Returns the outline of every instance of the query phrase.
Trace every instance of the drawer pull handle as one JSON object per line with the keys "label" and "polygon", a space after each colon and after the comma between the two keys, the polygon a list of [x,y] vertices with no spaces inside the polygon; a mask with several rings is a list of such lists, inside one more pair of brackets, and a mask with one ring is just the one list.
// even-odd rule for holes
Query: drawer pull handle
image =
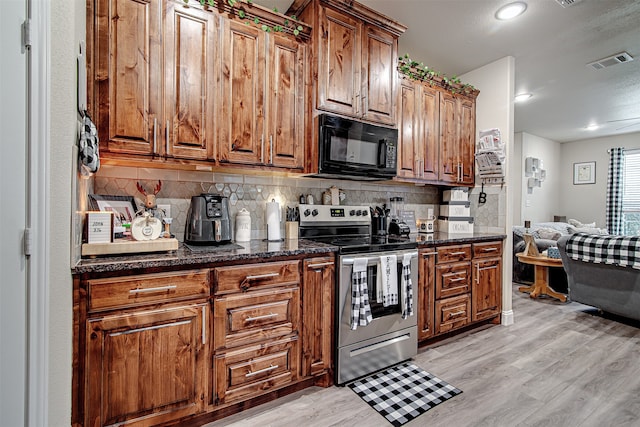
{"label": "drawer pull handle", "polygon": [[464,251],[459,251],[457,252],[452,252],[448,254],[450,255],[464,255],[467,253]]}
{"label": "drawer pull handle", "polygon": [[435,255],[438,253],[436,252],[427,252],[422,254],[423,258],[425,258],[429,256]]}
{"label": "drawer pull handle", "polygon": [[128,292],[133,295],[135,294],[146,293],[157,292],[168,291],[173,290],[177,288],[177,285],[166,285],[168,286],[156,287],[148,288],[132,289]]}
{"label": "drawer pull handle", "polygon": [[260,370],[254,371],[250,371],[244,376],[247,378],[277,369],[280,366],[276,365],[271,365],[268,367]]}
{"label": "drawer pull handle", "polygon": [[314,269],[315,269],[331,265],[334,265],[334,262],[323,262],[325,263],[309,264],[308,266],[309,268]]}
{"label": "drawer pull handle", "polygon": [[490,248],[483,248],[482,250],[485,252],[491,252],[496,251],[499,249],[497,248],[494,247]]}
{"label": "drawer pull handle", "polygon": [[275,277],[279,276],[279,273],[275,272],[276,273],[269,273],[258,275],[250,276],[246,276],[246,280],[255,280],[268,278]]}
{"label": "drawer pull handle", "polygon": [[240,284],[240,289],[244,292],[248,291],[249,287],[251,286],[249,282],[253,280],[264,279],[268,278],[277,277],[280,275],[277,271],[273,273],[268,273],[259,275],[247,276],[245,278]]}
{"label": "drawer pull handle", "polygon": [[462,315],[466,313],[465,311],[456,311],[458,312],[453,312],[449,314],[449,318],[458,317],[456,316]]}
{"label": "drawer pull handle", "polygon": [[450,279],[449,282],[458,282],[462,281],[466,279],[465,277],[458,277],[460,278]]}
{"label": "drawer pull handle", "polygon": [[245,321],[248,322],[265,319],[275,317],[279,316],[278,315],[277,313],[270,313],[268,314],[259,316],[251,317],[246,318]]}

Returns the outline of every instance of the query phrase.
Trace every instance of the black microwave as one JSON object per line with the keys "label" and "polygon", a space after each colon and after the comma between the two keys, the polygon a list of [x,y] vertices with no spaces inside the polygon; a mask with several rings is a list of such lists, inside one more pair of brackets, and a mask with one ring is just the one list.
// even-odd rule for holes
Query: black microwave
{"label": "black microwave", "polygon": [[332,178],[362,180],[380,180],[391,179],[396,176],[398,130],[369,124],[344,118],[324,114],[319,116],[319,171],[318,176]]}

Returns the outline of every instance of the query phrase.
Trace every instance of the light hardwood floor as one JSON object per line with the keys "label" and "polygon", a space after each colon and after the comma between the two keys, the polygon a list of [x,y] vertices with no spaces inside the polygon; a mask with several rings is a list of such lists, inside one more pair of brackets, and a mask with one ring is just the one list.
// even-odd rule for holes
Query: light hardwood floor
{"label": "light hardwood floor", "polygon": [[[481,426],[640,426],[640,329],[637,323],[600,316],[594,309],[577,303],[564,304],[548,297],[532,300],[514,285],[513,298],[515,324],[510,326],[492,326],[421,349],[414,362],[422,368],[461,389],[463,393],[421,415],[404,426],[444,426],[448,427]],[[340,426],[390,426],[386,420],[346,387],[317,388],[313,387],[206,425],[210,427],[233,426],[311,427]]]}

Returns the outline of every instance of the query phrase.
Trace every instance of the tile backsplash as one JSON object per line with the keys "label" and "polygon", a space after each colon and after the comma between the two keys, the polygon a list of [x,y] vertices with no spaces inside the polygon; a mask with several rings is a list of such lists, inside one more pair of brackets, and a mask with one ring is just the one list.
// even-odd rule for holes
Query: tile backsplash
{"label": "tile backsplash", "polygon": [[[157,196],[158,204],[170,204],[172,220],[171,231],[179,240],[183,240],[185,223],[191,197],[203,193],[217,193],[228,197],[232,228],[235,224],[235,214],[244,207],[251,213],[252,238],[266,238],[265,214],[266,201],[277,200],[283,209],[287,206],[296,206],[301,195],[312,195],[316,204],[321,203],[322,193],[333,185],[343,190],[346,196],[343,204],[373,206],[388,203],[389,198],[395,196],[404,196],[406,210],[414,210],[417,218],[425,218],[429,208],[437,208],[440,198],[438,187],[405,185],[387,182],[367,182],[297,177],[263,176],[190,171],[168,171],[155,169],[103,166],[95,177],[93,194],[108,195],[127,195],[134,196],[138,206],[142,206],[143,197],[135,187],[138,182],[146,189],[152,189],[160,179],[163,186]],[[284,236],[284,220],[282,224]]]}

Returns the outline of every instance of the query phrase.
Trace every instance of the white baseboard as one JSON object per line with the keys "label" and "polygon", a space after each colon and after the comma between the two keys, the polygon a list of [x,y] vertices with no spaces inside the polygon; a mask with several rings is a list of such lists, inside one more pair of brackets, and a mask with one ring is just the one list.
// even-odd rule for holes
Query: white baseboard
{"label": "white baseboard", "polygon": [[501,324],[505,326],[508,326],[514,324],[514,314],[513,310],[509,310],[507,311],[503,311],[502,313],[501,320]]}

